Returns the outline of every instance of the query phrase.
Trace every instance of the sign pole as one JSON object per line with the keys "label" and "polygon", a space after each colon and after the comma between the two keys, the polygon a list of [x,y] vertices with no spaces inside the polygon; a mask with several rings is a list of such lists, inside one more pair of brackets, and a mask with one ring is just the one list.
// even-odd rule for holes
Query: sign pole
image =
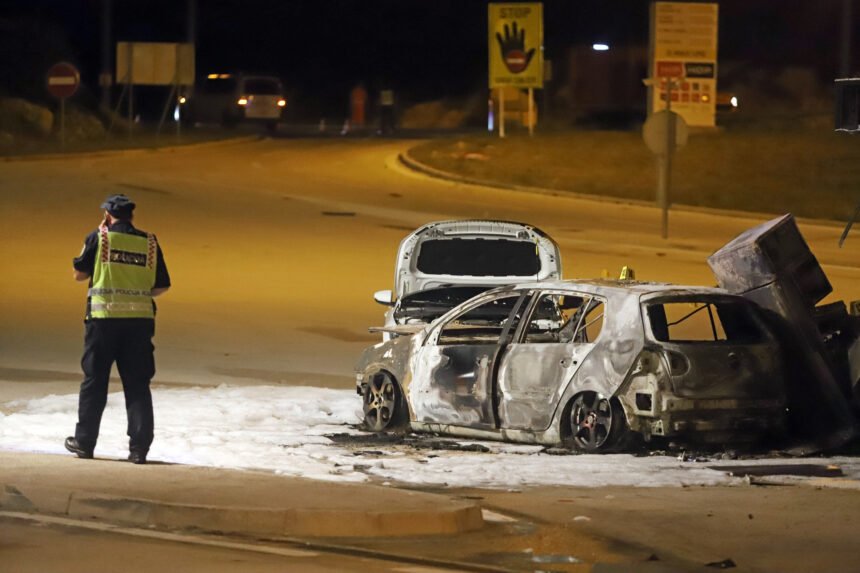
{"label": "sign pole", "polygon": [[61,135],[61,152],[64,153],[65,151],[65,98],[60,98],[61,120],[61,127],[60,131]]}
{"label": "sign pole", "polygon": [[671,111],[671,105],[673,85],[673,78],[667,78],[666,109],[668,113],[668,127],[666,131],[666,149],[664,153],[659,155],[658,198],[658,204],[661,210],[661,236],[664,240],[668,238],[668,222],[669,196],[671,184],[671,169],[672,159],[675,143],[675,119],[674,115]]}
{"label": "sign pole", "polygon": [[128,119],[129,123],[128,128],[128,139],[131,140],[134,123],[133,108],[133,60],[134,44],[130,42],[128,50],[128,55],[127,59],[128,63],[128,72],[127,76],[128,86]]}
{"label": "sign pole", "polygon": [[531,138],[534,134],[534,102],[533,97],[534,93],[533,88],[529,87],[528,90],[528,110],[529,130],[529,134]]}
{"label": "sign pole", "polygon": [[499,98],[499,134],[500,138],[505,138],[505,107],[504,103],[505,99],[504,95],[504,88],[498,88]]}
{"label": "sign pole", "polygon": [[46,87],[48,92],[60,101],[60,134],[61,152],[65,152],[65,100],[75,94],[80,84],[80,76],[78,70],[72,65],[66,62],[60,62],[55,64],[48,70],[46,80]]}

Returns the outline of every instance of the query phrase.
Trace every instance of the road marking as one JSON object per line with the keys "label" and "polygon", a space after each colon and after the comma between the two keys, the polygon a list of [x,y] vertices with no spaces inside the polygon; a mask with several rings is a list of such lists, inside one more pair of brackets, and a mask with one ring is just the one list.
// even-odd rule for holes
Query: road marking
{"label": "road marking", "polygon": [[482,516],[484,521],[500,523],[509,523],[518,521],[515,518],[499,513],[486,509],[482,509]]}
{"label": "road marking", "polygon": [[317,557],[319,553],[310,551],[262,545],[258,544],[219,540],[197,535],[173,533],[94,522],[83,521],[67,518],[16,512],[0,511],[0,517],[35,522],[42,525],[56,525],[131,536],[198,545],[269,554],[287,557]]}
{"label": "road marking", "polygon": [[0,519],[5,518],[29,521],[39,526],[54,525],[75,528],[183,543],[290,557],[317,557],[323,554],[336,554],[403,564],[396,570],[405,573],[465,572],[498,573],[515,573],[509,569],[487,565],[441,560],[416,556],[392,554],[358,547],[336,545],[320,542],[289,538],[284,540],[285,543],[314,545],[319,551],[314,551],[268,546],[261,544],[213,539],[199,535],[175,533],[121,526],[104,523],[84,521],[61,517],[8,511],[0,511]]}

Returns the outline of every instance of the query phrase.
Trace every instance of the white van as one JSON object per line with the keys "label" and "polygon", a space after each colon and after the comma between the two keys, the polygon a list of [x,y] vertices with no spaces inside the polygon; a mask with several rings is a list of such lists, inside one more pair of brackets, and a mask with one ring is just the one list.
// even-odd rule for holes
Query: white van
{"label": "white van", "polygon": [[[560,251],[554,240],[538,228],[523,223],[489,220],[437,221],[423,226],[403,238],[398,250],[395,268],[394,289],[375,292],[374,299],[379,303],[390,307],[385,316],[385,326],[381,330],[387,334],[415,330],[411,326],[426,324],[464,301],[492,288],[527,281],[559,280],[562,273]],[[407,329],[398,329],[397,325],[412,325]]]}
{"label": "white van", "polygon": [[213,73],[199,81],[192,94],[186,97],[180,114],[184,122],[192,125],[196,123],[218,123],[226,127],[231,127],[243,122],[255,122],[264,123],[269,129],[275,129],[287,104],[280,81],[277,77],[239,74]]}

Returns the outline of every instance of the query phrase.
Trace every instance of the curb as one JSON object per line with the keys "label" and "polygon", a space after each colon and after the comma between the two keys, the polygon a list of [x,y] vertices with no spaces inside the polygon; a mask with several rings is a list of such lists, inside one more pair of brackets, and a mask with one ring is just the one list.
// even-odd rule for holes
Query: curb
{"label": "curb", "polygon": [[451,535],[479,529],[484,525],[481,508],[473,503],[460,503],[451,508],[432,511],[365,511],[312,508],[265,509],[248,507],[222,507],[172,503],[153,500],[36,486],[20,486],[5,484],[0,491],[0,508],[10,511],[50,514],[85,520],[96,520],[144,528],[177,529],[249,535],[265,535],[279,537],[335,537],[342,538],[375,536],[402,537],[426,535]]}
{"label": "curb", "polygon": [[203,148],[247,142],[258,140],[262,136],[249,136],[233,137],[225,139],[159,147],[139,147],[124,149],[107,149],[94,151],[24,155],[0,156],[0,161],[8,163],[15,162],[93,158],[127,156],[147,153],[172,152],[177,150]]}
{"label": "curb", "polygon": [[[563,197],[594,202],[636,206],[641,207],[658,208],[654,202],[580,193],[578,192],[517,185],[476,179],[440,170],[425,164],[411,157],[409,149],[398,154],[398,161],[408,169],[432,177],[452,182],[556,197]],[[743,211],[679,204],[672,204],[670,209],[677,212],[688,212],[732,218],[744,217],[754,220],[770,220],[783,214],[781,213],[766,213],[751,211]],[[832,220],[795,217],[798,222],[811,225],[842,228],[846,223]]]}

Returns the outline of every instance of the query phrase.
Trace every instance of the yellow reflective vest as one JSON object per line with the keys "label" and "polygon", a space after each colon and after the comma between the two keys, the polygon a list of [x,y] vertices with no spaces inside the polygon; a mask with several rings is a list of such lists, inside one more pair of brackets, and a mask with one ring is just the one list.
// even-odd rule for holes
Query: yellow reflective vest
{"label": "yellow reflective vest", "polygon": [[92,286],[89,291],[90,301],[90,317],[95,319],[116,318],[154,318],[154,307],[151,292],[155,282],[157,257],[157,243],[154,235],[140,236],[129,234],[111,232],[102,227],[99,231],[99,240],[93,276]]}

